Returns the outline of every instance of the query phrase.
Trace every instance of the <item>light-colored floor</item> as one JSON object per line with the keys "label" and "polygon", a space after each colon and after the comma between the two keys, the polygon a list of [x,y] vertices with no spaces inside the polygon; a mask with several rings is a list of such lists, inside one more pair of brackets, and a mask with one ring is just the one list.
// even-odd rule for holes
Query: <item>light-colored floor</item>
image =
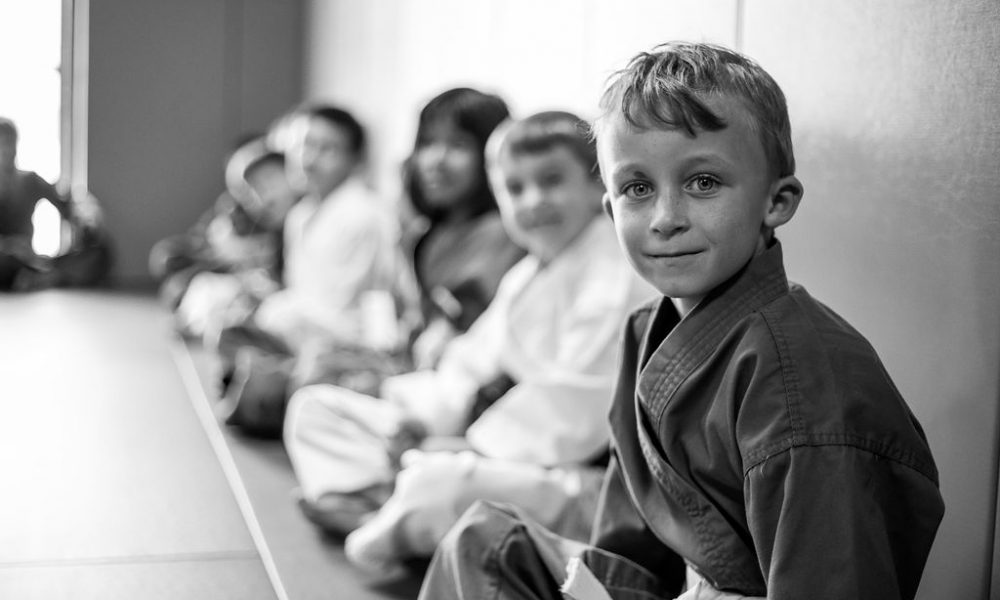
{"label": "light-colored floor", "polygon": [[25,294],[0,294],[0,599],[186,599],[369,600],[415,598],[420,575],[385,585],[359,576],[345,560],[341,542],[323,537],[300,515],[289,494],[296,482],[281,442],[250,439],[217,424],[210,411],[215,399],[211,356],[174,336],[168,315],[151,296],[96,291],[56,290]]}
{"label": "light-colored floor", "polygon": [[151,297],[80,291],[47,291],[22,295],[0,295],[0,598],[11,599],[177,599],[272,599],[278,597],[228,481],[188,395],[170,347],[169,321]]}
{"label": "light-colored floor", "polygon": [[[404,579],[384,582],[363,575],[351,567],[344,554],[342,541],[325,536],[303,517],[292,499],[292,491],[297,485],[288,457],[280,440],[264,440],[243,436],[238,431],[213,422],[209,430],[215,429],[225,443],[220,459],[235,466],[238,487],[242,488],[252,506],[251,526],[256,528],[265,542],[264,552],[274,566],[279,584],[290,600],[401,600],[416,597],[421,579],[420,569]],[[212,356],[193,343],[179,349],[178,363],[185,380],[191,383],[192,371],[197,381],[190,394],[195,401],[210,407],[217,400],[217,371]]]}

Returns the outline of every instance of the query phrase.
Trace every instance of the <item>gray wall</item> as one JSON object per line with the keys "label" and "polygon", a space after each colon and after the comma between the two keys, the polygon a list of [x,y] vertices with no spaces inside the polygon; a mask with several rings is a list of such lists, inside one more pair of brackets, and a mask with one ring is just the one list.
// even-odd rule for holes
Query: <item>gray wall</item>
{"label": "gray wall", "polygon": [[89,3],[89,111],[88,174],[90,191],[102,202],[117,251],[116,278],[122,286],[141,286],[149,283],[146,265],[149,249],[157,239],[184,230],[209,206],[223,189],[224,155],[237,138],[247,131],[263,131],[272,120],[301,99],[301,3],[297,0],[100,0]]}
{"label": "gray wall", "polygon": [[1000,397],[1000,101],[1000,6],[993,0],[964,0],[946,3],[897,0],[873,3],[857,0],[817,5],[789,0],[755,0],[747,5],[744,34],[745,50],[759,59],[781,82],[790,100],[800,176],[807,190],[799,214],[782,235],[787,244],[788,272],[868,335],[925,428],[940,471],[946,512],[921,588],[920,599],[987,598],[991,576],[997,485],[998,401]]}

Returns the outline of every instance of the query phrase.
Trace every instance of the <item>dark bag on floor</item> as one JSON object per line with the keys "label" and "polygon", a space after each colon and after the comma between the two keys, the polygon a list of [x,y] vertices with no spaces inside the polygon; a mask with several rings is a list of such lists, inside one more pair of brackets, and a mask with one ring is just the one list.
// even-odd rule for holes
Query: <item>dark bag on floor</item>
{"label": "dark bag on floor", "polygon": [[382,382],[388,377],[411,371],[413,367],[409,354],[405,350],[389,351],[375,350],[361,346],[346,344],[336,344],[310,350],[302,353],[293,376],[293,386],[297,389],[302,386],[316,384],[330,384],[346,388],[359,393],[378,397]]}
{"label": "dark bag on floor", "polygon": [[249,435],[267,438],[281,438],[288,395],[288,385],[294,359],[286,355],[270,354],[255,348],[246,348],[239,351],[232,378],[216,410],[218,417],[225,423],[239,428]]}

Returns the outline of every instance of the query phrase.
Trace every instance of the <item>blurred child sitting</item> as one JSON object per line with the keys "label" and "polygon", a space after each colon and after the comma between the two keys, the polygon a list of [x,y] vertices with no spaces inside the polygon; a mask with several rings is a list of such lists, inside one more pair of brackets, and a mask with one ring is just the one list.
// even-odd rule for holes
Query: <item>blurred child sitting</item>
{"label": "blurred child sitting", "polygon": [[262,138],[244,143],[236,149],[227,162],[226,172],[227,190],[188,232],[166,238],[155,244],[150,254],[150,271],[161,284],[161,294],[168,306],[175,310],[178,329],[184,334],[199,337],[216,330],[250,310],[265,296],[277,289],[281,257],[281,229],[285,215],[297,198],[284,173],[283,155],[269,150]]}
{"label": "blurred child sitting", "polygon": [[409,206],[415,214],[405,222],[404,250],[411,259],[420,298],[420,335],[413,341],[413,361],[418,368],[433,368],[448,340],[467,329],[491,303],[502,275],[524,255],[524,251],[510,240],[501,223],[494,196],[488,183],[484,158],[485,145],[494,128],[510,114],[502,98],[469,88],[457,88],[443,92],[429,101],[421,111],[412,155],[406,162],[405,177]]}
{"label": "blurred child sitting", "polygon": [[[653,292],[628,269],[617,246],[611,223],[600,216],[601,185],[595,167],[595,153],[583,123],[572,114],[549,111],[498,129],[490,140],[491,177],[508,233],[530,253],[504,276],[494,300],[467,332],[451,340],[435,370],[421,370],[386,379],[379,399],[334,386],[306,386],[293,395],[284,440],[301,485],[303,510],[321,527],[347,535],[347,555],[356,565],[386,577],[400,572],[403,559],[430,555],[445,532],[477,497],[518,503],[536,518],[568,536],[584,540],[589,532],[608,442],[606,420],[620,328],[627,312]],[[510,375],[512,386],[493,389],[496,377]]]}
{"label": "blurred child sitting", "polygon": [[336,349],[352,356],[351,348],[387,350],[397,347],[405,337],[399,330],[403,264],[399,248],[399,227],[394,206],[371,191],[362,179],[365,153],[365,130],[351,114],[336,107],[316,106],[300,109],[289,124],[292,144],[286,155],[289,178],[306,188],[304,197],[290,209],[284,224],[283,288],[267,297],[242,324],[222,330],[216,343],[221,358],[225,390],[219,413],[229,424],[241,426],[248,432],[270,436],[280,433],[287,394],[314,373],[315,356],[328,356]]}
{"label": "blurred child sitting", "polygon": [[[17,168],[18,131],[13,121],[0,117],[0,291],[34,289],[55,285],[85,285],[97,282],[106,275],[110,260],[110,253],[95,211],[77,210],[77,204],[62,195],[50,184],[33,171],[25,171]],[[40,200],[48,200],[72,227],[75,245],[66,252],[53,258],[37,255],[33,246],[34,227],[32,218]],[[96,202],[90,197],[80,201],[96,211]]]}

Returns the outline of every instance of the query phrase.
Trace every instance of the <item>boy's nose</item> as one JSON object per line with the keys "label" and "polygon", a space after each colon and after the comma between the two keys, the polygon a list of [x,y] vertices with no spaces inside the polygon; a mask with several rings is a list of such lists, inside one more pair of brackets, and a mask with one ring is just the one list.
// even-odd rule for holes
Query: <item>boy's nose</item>
{"label": "boy's nose", "polygon": [[536,186],[527,186],[524,190],[521,196],[521,203],[523,207],[533,209],[543,202],[545,195],[543,191]]}
{"label": "boy's nose", "polygon": [[425,159],[430,163],[438,163],[444,160],[448,150],[447,145],[440,143],[433,143],[426,146],[423,151],[425,155]]}
{"label": "boy's nose", "polygon": [[682,193],[667,191],[658,197],[654,205],[650,226],[653,231],[663,235],[669,235],[688,228],[687,206]]}

